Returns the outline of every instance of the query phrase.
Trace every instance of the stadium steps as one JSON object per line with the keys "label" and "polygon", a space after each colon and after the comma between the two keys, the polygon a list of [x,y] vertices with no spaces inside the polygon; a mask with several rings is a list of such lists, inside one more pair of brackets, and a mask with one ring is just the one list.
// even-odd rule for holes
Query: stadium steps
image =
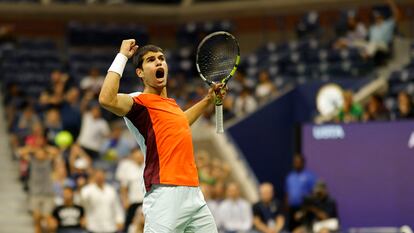
{"label": "stadium steps", "polygon": [[32,219],[28,211],[28,202],[27,197],[18,179],[18,166],[16,162],[12,160],[11,152],[8,141],[8,136],[6,130],[4,109],[2,104],[3,102],[0,97],[0,166],[0,233],[33,233],[34,231],[32,224]]}
{"label": "stadium steps", "polygon": [[249,201],[253,203],[257,201],[259,197],[258,190],[258,180],[242,154],[226,134],[217,134],[215,127],[209,124],[202,119],[200,119],[192,125],[193,139],[194,147],[195,151],[200,150],[206,150],[213,158],[215,157],[219,158],[230,166],[231,172],[230,176],[231,180],[237,182],[240,187],[242,195]]}

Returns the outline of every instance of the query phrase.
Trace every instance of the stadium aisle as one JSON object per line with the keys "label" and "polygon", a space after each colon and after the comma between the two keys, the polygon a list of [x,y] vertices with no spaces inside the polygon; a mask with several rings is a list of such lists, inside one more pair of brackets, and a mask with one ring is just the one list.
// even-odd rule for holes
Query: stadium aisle
{"label": "stadium aisle", "polygon": [[17,163],[12,161],[12,158],[9,145],[7,138],[4,114],[3,101],[0,101],[0,138],[3,140],[0,140],[0,205],[0,232],[9,233],[30,233],[34,232],[32,225],[32,219],[28,212],[27,203],[27,196],[24,192],[18,178],[18,167]]}

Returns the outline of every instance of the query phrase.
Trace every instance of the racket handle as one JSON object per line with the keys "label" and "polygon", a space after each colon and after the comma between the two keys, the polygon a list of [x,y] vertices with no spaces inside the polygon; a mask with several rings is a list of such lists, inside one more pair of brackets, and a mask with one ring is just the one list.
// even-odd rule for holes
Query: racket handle
{"label": "racket handle", "polygon": [[219,133],[224,133],[223,120],[223,105],[217,105],[215,106],[216,122],[216,132]]}

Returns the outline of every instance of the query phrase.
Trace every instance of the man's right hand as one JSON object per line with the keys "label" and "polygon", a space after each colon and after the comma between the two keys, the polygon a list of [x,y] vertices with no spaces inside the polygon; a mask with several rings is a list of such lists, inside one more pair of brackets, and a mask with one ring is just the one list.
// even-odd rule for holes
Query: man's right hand
{"label": "man's right hand", "polygon": [[135,39],[129,39],[127,40],[123,40],[121,45],[120,50],[119,52],[124,55],[129,59],[130,58],[134,55],[138,48],[138,45],[136,45]]}

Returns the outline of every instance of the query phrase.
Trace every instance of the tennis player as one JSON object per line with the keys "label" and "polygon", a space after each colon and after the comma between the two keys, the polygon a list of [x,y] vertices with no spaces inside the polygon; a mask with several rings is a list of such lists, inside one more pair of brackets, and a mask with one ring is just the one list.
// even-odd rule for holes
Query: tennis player
{"label": "tennis player", "polygon": [[[144,233],[180,233],[184,232],[211,233],[217,232],[217,228],[210,211],[199,188],[198,172],[195,164],[190,126],[204,111],[210,105],[214,102],[216,90],[223,98],[226,91],[219,91],[223,88],[220,84],[212,87],[204,98],[185,112],[181,110],[174,99],[168,98],[166,88],[168,72],[168,66],[162,49],[156,46],[148,45],[139,48],[134,39],[123,40],[120,50],[109,69],[102,87],[99,98],[100,104],[106,109],[119,116],[123,116],[129,129],[136,139],[145,155],[144,182],[146,192],[143,203],[143,210],[145,218]],[[133,56],[137,76],[141,79],[144,85],[144,91],[130,94],[119,94],[118,91],[121,77],[127,60]]]}

